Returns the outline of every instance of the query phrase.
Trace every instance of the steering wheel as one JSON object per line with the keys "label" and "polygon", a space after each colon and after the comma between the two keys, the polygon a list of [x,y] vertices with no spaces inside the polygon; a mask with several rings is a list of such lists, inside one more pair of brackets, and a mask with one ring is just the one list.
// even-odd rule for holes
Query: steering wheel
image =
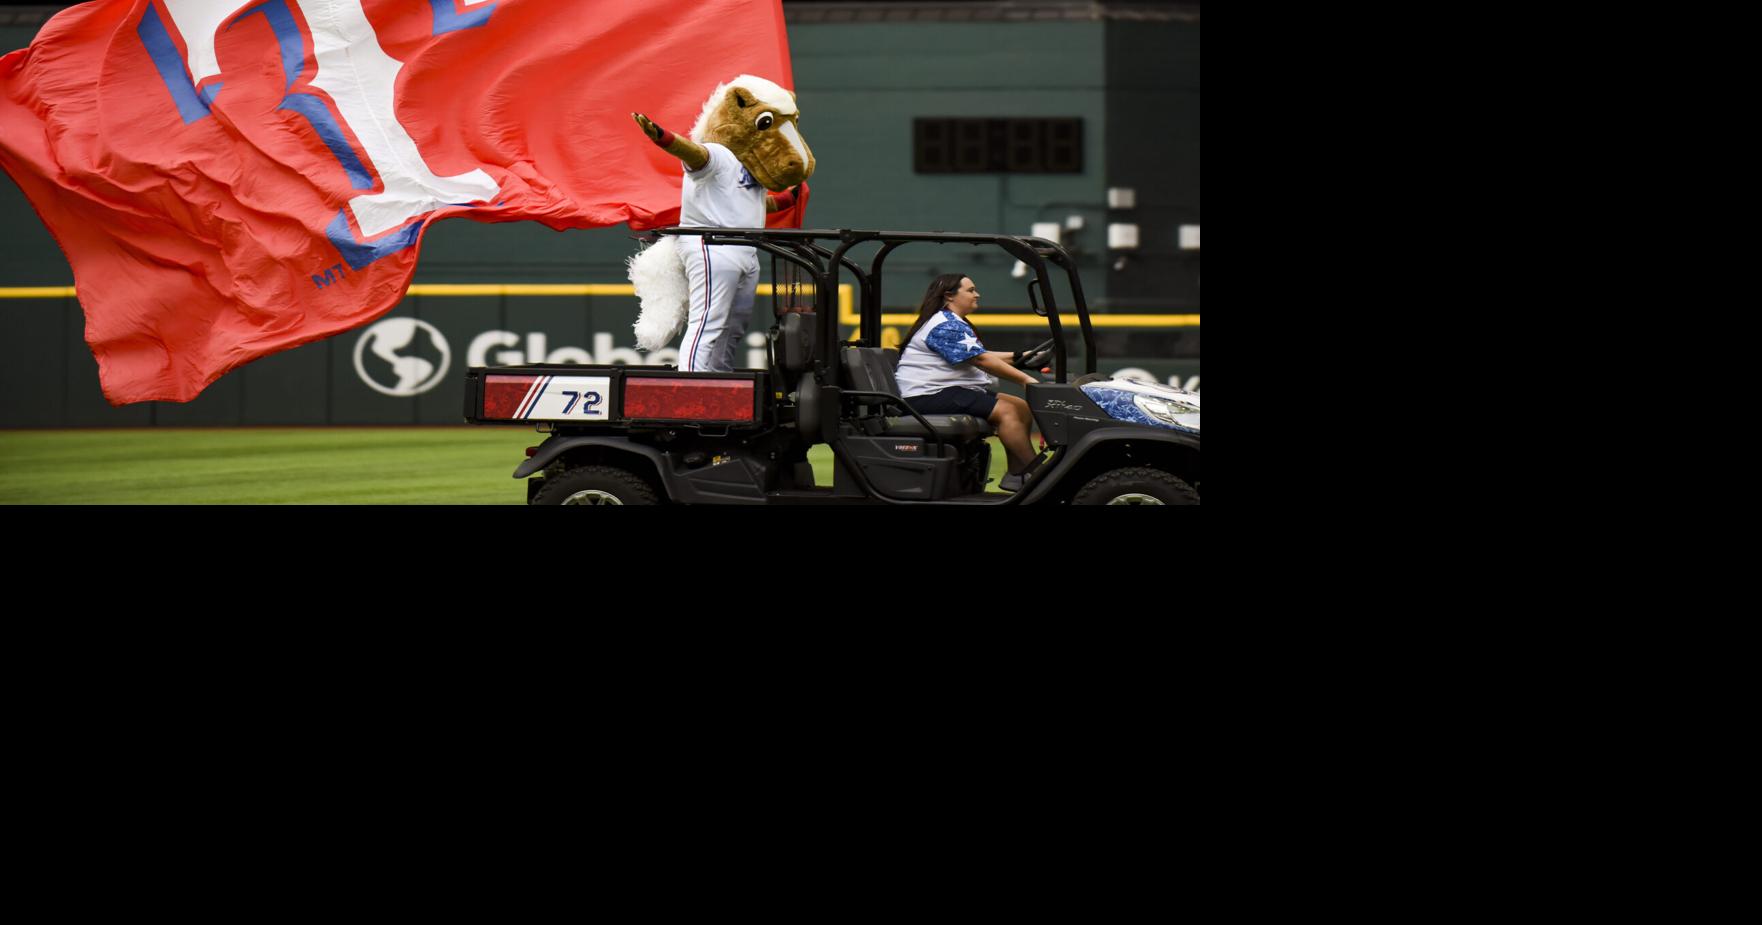
{"label": "steering wheel", "polygon": [[1016,351],[1012,356],[1012,365],[1019,369],[1029,370],[1037,372],[1043,367],[1051,356],[1056,343],[1055,339],[1049,339],[1032,347]]}

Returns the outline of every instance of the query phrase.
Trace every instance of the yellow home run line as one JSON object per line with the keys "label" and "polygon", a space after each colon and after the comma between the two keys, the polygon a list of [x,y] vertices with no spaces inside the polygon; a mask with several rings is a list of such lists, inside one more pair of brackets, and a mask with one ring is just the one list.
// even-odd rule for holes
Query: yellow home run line
{"label": "yellow home run line", "polygon": [[415,296],[624,296],[634,295],[634,287],[629,284],[417,284],[409,287],[407,294]]}
{"label": "yellow home run line", "polygon": [[0,287],[0,298],[24,299],[73,297],[75,293],[74,287]]}
{"label": "yellow home run line", "polygon": [[[418,284],[408,287],[407,295],[429,297],[501,296],[634,296],[634,287],[629,284]],[[1200,327],[1199,314],[1093,314],[1091,324],[1099,328],[1128,327]],[[75,298],[75,286],[50,287],[0,287],[0,299]],[[1046,320],[1034,314],[980,314],[980,320],[986,324],[1006,326],[1041,326]],[[854,310],[853,285],[842,283],[839,287],[839,322],[844,325],[857,326],[861,320]],[[914,313],[893,313],[880,316],[882,325],[909,326],[917,320]],[[813,285],[794,286],[795,293],[806,296],[813,295]],[[757,295],[773,295],[773,284],[759,284]],[[1074,317],[1068,324],[1074,327]]]}
{"label": "yellow home run line", "polygon": [[[634,296],[634,287],[630,284],[416,284],[408,288],[407,295],[456,297],[465,296]],[[0,298],[26,299],[75,297],[75,286],[54,287],[0,287]],[[841,312],[848,309],[852,294],[850,284],[840,285]],[[771,284],[760,284],[758,294],[771,295]],[[813,286],[800,286],[797,291],[805,295],[813,294]]]}
{"label": "yellow home run line", "polygon": [[[1091,326],[1098,328],[1121,327],[1201,327],[1199,314],[1090,314]],[[993,314],[980,312],[974,317],[986,326],[1019,326],[1032,327],[1047,326],[1047,319],[1033,314]],[[916,322],[917,314],[882,314],[881,321],[882,325],[909,326]],[[1061,312],[1061,322],[1065,330],[1080,331],[1075,313]],[[858,325],[858,315],[841,313],[840,322],[847,325]]]}

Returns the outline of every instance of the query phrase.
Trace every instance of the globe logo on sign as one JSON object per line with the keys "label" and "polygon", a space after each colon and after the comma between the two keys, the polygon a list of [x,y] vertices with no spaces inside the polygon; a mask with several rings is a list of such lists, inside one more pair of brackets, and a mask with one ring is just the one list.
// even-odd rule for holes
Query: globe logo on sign
{"label": "globe logo on sign", "polygon": [[396,397],[412,397],[432,390],[444,377],[450,364],[450,349],[444,336],[432,325],[414,318],[389,318],[370,326],[357,342],[354,352],[354,365],[361,379],[377,392]]}

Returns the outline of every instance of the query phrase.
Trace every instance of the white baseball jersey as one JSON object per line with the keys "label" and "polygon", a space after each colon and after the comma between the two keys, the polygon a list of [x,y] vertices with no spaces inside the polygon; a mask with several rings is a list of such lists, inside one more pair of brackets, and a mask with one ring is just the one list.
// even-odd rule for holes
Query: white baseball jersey
{"label": "white baseball jersey", "polygon": [[703,144],[709,155],[709,161],[697,171],[685,171],[679,225],[687,227],[763,228],[766,220],[766,190],[750,174],[728,148],[716,143]]}

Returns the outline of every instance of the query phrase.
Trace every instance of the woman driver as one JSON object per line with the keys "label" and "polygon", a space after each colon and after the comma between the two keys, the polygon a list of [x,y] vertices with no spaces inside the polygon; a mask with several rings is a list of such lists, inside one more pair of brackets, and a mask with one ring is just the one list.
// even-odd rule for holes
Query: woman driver
{"label": "woman driver", "polygon": [[959,274],[945,274],[934,279],[927,290],[918,317],[906,339],[896,373],[902,396],[920,414],[967,414],[990,421],[1010,460],[1009,474],[999,482],[999,489],[1016,492],[1024,483],[1024,475],[1036,458],[1029,442],[1031,417],[1025,400],[988,391],[989,374],[1024,384],[1040,381],[1010,364],[1012,353],[985,350],[967,317],[977,309],[980,295],[972,280]]}

